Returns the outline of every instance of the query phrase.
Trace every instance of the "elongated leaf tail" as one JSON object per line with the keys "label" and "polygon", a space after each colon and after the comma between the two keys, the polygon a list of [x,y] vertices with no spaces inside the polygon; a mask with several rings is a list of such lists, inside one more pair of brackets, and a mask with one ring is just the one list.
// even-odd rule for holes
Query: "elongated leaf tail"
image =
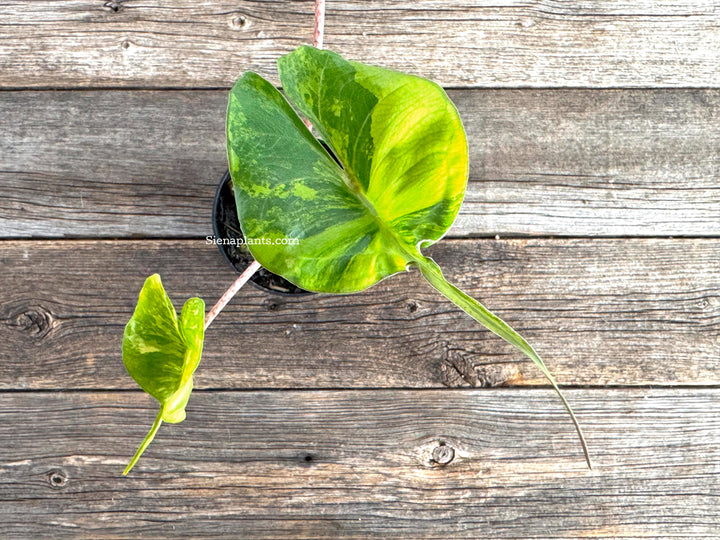
{"label": "elongated leaf tail", "polygon": [[123,476],[127,475],[138,461],[145,450],[154,438],[162,423],[162,416],[163,412],[161,408],[150,430],[146,436],[133,457],[123,472]]}
{"label": "elongated leaf tail", "polygon": [[535,363],[550,383],[558,395],[569,414],[578,434],[588,467],[592,470],[592,464],[585,438],[579,423],[570,405],[561,391],[552,374],[543,361],[530,344],[517,332],[513,328],[491,312],[476,300],[460,290],[445,279],[439,266],[431,258],[423,257],[416,261],[423,275],[433,287],[477,321],[491,331],[521,351]]}

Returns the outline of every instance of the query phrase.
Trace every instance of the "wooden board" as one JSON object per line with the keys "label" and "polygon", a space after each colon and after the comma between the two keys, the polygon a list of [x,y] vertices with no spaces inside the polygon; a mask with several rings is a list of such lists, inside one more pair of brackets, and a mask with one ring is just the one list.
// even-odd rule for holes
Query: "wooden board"
{"label": "wooden board", "polygon": [[165,426],[129,478],[119,476],[155,417],[157,404],[138,389],[121,365],[121,336],[145,277],[159,271],[176,306],[193,294],[212,304],[235,277],[213,245],[206,245],[213,193],[226,167],[224,125],[227,90],[240,73],[251,68],[277,84],[276,58],[311,39],[313,0],[16,0],[0,3],[0,537],[9,539],[70,538],[427,539],[494,538],[718,538],[720,531],[720,141],[720,6],[706,0],[504,0],[356,0],[327,2],[326,46],[354,59],[420,74],[448,88],[469,132],[471,171],[466,200],[449,238],[430,250],[449,278],[514,325],[536,346],[560,381],[585,430],[596,469],[589,471],[566,411],[533,365],[430,289],[416,273],[396,276],[356,296],[281,297],[247,286],[210,328],[185,423]]}
{"label": "wooden board", "polygon": [[[704,0],[628,0],[567,2],[507,0],[500,2],[467,3],[460,0],[374,0],[327,2],[326,46],[350,58],[424,75],[446,86],[499,87],[717,87],[720,83],[720,13],[715,3]],[[281,0],[262,2],[163,0],[55,1],[17,0],[0,6],[0,86],[9,88],[48,87],[229,87],[240,72],[250,69],[276,81],[276,57],[312,40],[313,2]]]}
{"label": "wooden board", "polygon": [[712,538],[720,529],[720,427],[718,390],[584,390],[568,392],[585,428],[596,468],[587,471],[572,426],[551,390],[487,390],[453,391],[197,392],[191,399],[185,423],[164,426],[129,478],[119,475],[156,413],[150,399],[137,393],[0,393],[0,525],[6,538],[314,538]]}
{"label": "wooden board", "polygon": [[[720,91],[457,90],[449,92],[464,119],[470,143],[471,176],[467,196],[451,236],[548,235],[659,236],[663,235],[720,236]],[[226,91],[166,92],[142,91],[103,92],[0,92],[0,192],[0,237],[173,237],[204,236],[211,233],[210,214],[215,187],[226,167],[224,132]]]}
{"label": "wooden board", "polygon": [[[720,244],[714,239],[537,240],[445,240],[428,251],[445,269],[447,276],[520,330],[536,346],[560,381],[566,385],[720,384]],[[499,339],[485,331],[412,273],[393,277],[360,294],[345,296],[319,295],[297,298],[274,295],[249,287],[241,292],[208,330],[202,363],[196,377],[197,388],[429,387],[475,385],[529,385],[546,384],[533,365]],[[189,296],[200,295],[211,306],[235,278],[214,246],[199,240],[147,241],[8,241],[0,244],[0,279],[5,291],[0,302],[0,341],[2,348],[0,387],[8,389],[105,388],[136,388],[123,369],[120,352],[123,329],[131,314],[145,277],[158,271],[177,307]]]}

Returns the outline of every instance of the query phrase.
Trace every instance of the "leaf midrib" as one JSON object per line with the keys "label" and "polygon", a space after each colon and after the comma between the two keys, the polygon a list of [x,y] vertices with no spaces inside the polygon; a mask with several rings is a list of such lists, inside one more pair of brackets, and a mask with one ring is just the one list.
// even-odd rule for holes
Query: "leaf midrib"
{"label": "leaf midrib", "polygon": [[359,180],[351,169],[339,158],[343,166],[338,166],[345,185],[350,192],[361,204],[370,215],[376,224],[380,233],[385,237],[390,238],[395,245],[397,252],[405,259],[406,263],[414,263],[419,264],[423,256],[421,254],[415,246],[410,246],[390,228],[378,213],[371,201],[366,197]]}
{"label": "leaf midrib", "polygon": [[[376,208],[366,196],[360,181],[351,167],[338,155],[338,159],[342,164],[341,173],[344,178],[344,183],[352,195],[356,197],[374,220],[380,233],[393,241],[398,252],[406,262],[420,264],[423,257],[416,246],[410,246],[390,228],[380,216]],[[326,129],[321,116],[322,107],[320,105],[320,89],[318,93],[317,122],[317,127],[330,145],[332,145],[332,139]],[[361,131],[378,105],[379,101],[371,107],[362,123]],[[326,58],[320,73],[320,84],[318,88],[322,89],[328,58]],[[357,150],[359,138],[355,142],[353,149],[353,158]],[[391,94],[411,83],[407,82],[393,90]],[[346,156],[349,161],[351,156]]]}

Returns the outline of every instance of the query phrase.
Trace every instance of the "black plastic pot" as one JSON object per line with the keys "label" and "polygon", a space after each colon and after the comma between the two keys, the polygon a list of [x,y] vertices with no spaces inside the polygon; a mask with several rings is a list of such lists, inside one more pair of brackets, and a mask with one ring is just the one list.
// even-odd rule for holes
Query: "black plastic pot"
{"label": "black plastic pot", "polygon": [[[237,215],[237,210],[229,170],[223,177],[217,189],[213,206],[213,230],[218,247],[226,261],[240,274],[255,260],[243,242],[244,238]],[[269,292],[285,295],[307,295],[312,293],[298,287],[280,276],[262,268],[249,279],[254,285]]]}

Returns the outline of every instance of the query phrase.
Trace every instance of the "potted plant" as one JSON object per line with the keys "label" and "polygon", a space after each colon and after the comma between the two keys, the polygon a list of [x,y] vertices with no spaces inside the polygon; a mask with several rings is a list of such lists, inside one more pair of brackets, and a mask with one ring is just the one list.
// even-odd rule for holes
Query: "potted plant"
{"label": "potted plant", "polygon": [[[201,358],[205,329],[239,288],[262,266],[301,290],[342,295],[361,291],[392,275],[415,268],[430,285],[481,324],[516,347],[537,365],[561,398],[576,428],[589,465],[589,456],[579,424],[541,357],[514,329],[445,279],[439,266],[422,251],[442,238],[453,222],[462,203],[468,176],[468,151],[466,137],[458,112],[441,87],[423,78],[349,61],[330,51],[304,46],[278,60],[279,74],[287,100],[274,86],[253,72],[246,72],[230,91],[227,118],[227,151],[238,222],[254,260],[207,316],[203,300],[191,297],[178,316],[157,275],[147,278],[123,338],[123,359],[130,375],[161,404],[155,423],[125,471],[132,468],[163,422],[182,422],[192,387],[192,376]],[[310,121],[328,147],[323,146],[293,108],[290,102]]]}

